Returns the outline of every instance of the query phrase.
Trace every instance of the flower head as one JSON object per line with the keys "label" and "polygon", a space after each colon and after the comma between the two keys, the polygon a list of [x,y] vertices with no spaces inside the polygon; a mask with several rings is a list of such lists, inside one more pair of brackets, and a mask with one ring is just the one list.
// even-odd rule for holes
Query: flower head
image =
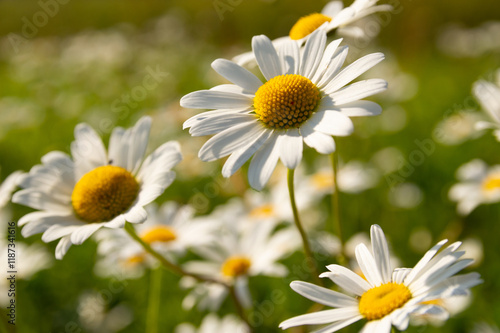
{"label": "flower head", "polygon": [[488,114],[493,122],[488,122],[482,121],[475,124],[478,129],[483,129],[490,128],[494,129],[494,134],[500,142],[500,69],[498,69],[496,73],[497,79],[496,78],[497,83],[496,84],[482,80],[477,81],[473,87],[473,92],[475,96],[478,100],[483,108]]}
{"label": "flower head", "polygon": [[151,155],[144,159],[152,119],[148,117],[142,117],[132,129],[117,128],[112,131],[108,153],[96,132],[87,124],[78,124],[75,129],[75,141],[71,144],[72,158],[59,151],[51,152],[42,157],[42,164],[34,166],[19,185],[24,189],[14,194],[13,201],[39,210],[20,218],[19,225],[24,225],[22,232],[25,237],[43,232],[42,240],[48,242],[61,238],[56,250],[56,258],[61,259],[72,244],[81,244],[101,227],[122,228],[126,222],[139,223],[146,221],[147,214],[143,207],[156,199],[175,178],[175,173],[171,170],[182,158],[178,142],[168,142],[156,149]]}
{"label": "flower head", "polygon": [[425,315],[441,316],[447,313],[445,309],[431,301],[448,297],[468,294],[468,288],[481,283],[478,273],[454,275],[473,261],[466,259],[459,260],[465,252],[458,250],[460,243],[454,243],[438,253],[447,240],[442,241],[429,250],[413,269],[401,268],[393,270],[389,259],[390,255],[384,233],[378,225],[373,225],[371,229],[372,252],[363,243],[356,247],[356,258],[363,275],[363,277],[346,268],[338,265],[327,266],[330,272],[322,273],[319,277],[327,277],[347,292],[355,297],[301,281],[291,282],[292,289],[303,296],[317,302],[335,308],[299,316],[283,321],[279,326],[284,329],[295,326],[329,324],[317,332],[334,332],[353,323],[363,319],[367,321],[362,332],[388,333],[393,325],[400,330],[406,329],[412,316]]}
{"label": "flower head", "polygon": [[252,187],[259,190],[265,186],[279,159],[288,169],[295,169],[302,159],[303,143],[324,154],[334,152],[335,146],[332,136],[344,136],[352,134],[353,126],[350,116],[366,116],[379,114],[382,110],[378,104],[361,99],[385,90],[388,83],[380,79],[371,79],[346,85],[385,58],[381,52],[367,55],[341,70],[349,48],[339,46],[341,40],[332,41],[326,48],[326,35],[324,31],[316,31],[310,36],[302,52],[294,41],[277,50],[266,36],[257,36],[252,39],[253,51],[265,79],[264,83],[249,71],[230,61],[222,59],[215,60],[211,65],[218,73],[233,83],[217,86],[209,90],[196,91],[181,98],[182,107],[201,109],[215,109],[195,116],[184,122],[184,128],[190,128],[190,134],[194,136],[215,135],[204,144],[198,155],[204,161],[211,161],[230,155],[222,170],[223,176],[229,177],[254,155],[249,167],[249,182]]}

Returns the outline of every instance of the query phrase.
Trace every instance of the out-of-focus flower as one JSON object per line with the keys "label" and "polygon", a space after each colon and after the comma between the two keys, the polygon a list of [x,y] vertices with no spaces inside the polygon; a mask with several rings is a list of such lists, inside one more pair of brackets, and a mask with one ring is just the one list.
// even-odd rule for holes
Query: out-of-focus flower
{"label": "out-of-focus flower", "polygon": [[213,161],[230,155],[222,170],[223,177],[229,177],[253,156],[248,171],[249,184],[258,191],[264,187],[280,159],[288,169],[294,169],[302,162],[303,142],[324,155],[336,150],[332,136],[346,136],[353,132],[353,124],[349,117],[381,114],[381,107],[373,102],[360,100],[386,89],[386,82],[381,79],[370,79],[346,85],[385,58],[382,53],[369,54],[340,71],[347,54],[347,46],[337,50],[340,40],[333,41],[326,47],[326,34],[322,31],[316,31],[310,36],[302,52],[295,42],[289,42],[283,49],[277,50],[266,36],[255,36],[252,41],[255,57],[266,80],[264,84],[257,77],[242,67],[228,60],[218,59],[211,64],[215,70],[234,84],[220,85],[209,90],[196,91],[181,98],[182,107],[201,109],[216,109],[192,117],[183,124],[185,128],[190,128],[190,134],[196,136],[215,135],[204,144],[199,153],[200,160]]}
{"label": "out-of-focus flower", "polygon": [[473,328],[471,332],[472,333],[500,333],[500,331],[497,326],[493,325],[489,325],[488,323],[482,322],[480,323],[476,323]]}
{"label": "out-of-focus flower", "polygon": [[362,332],[390,333],[392,325],[401,330],[406,330],[412,316],[426,316],[441,317],[447,315],[446,309],[436,304],[428,304],[433,300],[468,294],[470,288],[482,282],[478,273],[454,275],[473,261],[469,259],[460,259],[465,252],[458,251],[460,242],[452,244],[439,253],[439,249],[445,244],[446,240],[440,242],[426,253],[413,269],[401,268],[393,270],[390,262],[388,246],[382,229],[374,224],[371,229],[372,252],[363,243],[356,247],[356,258],[363,274],[363,277],[344,267],[337,265],[327,266],[329,272],[322,273],[319,277],[327,277],[349,293],[357,297],[354,297],[302,281],[295,281],[290,284],[294,291],[311,300],[335,308],[328,310],[306,314],[289,319],[281,323],[280,327],[284,329],[295,326],[328,324],[319,331],[324,332],[334,332],[363,319],[367,321]]}
{"label": "out-of-focus flower", "polygon": [[440,50],[449,56],[457,58],[466,57],[479,57],[487,53],[494,52],[500,52],[500,21],[491,21],[482,23],[480,26],[473,28],[468,28],[456,23],[445,26],[438,35],[437,41],[437,45]]}
{"label": "out-of-focus flower", "polygon": [[48,242],[61,238],[56,249],[56,258],[61,259],[72,244],[81,244],[96,231],[102,227],[115,228],[122,228],[126,222],[141,223],[146,220],[147,214],[143,207],[156,199],[175,178],[175,172],[170,170],[182,159],[178,142],[168,142],[156,149],[151,155],[144,159],[152,119],[148,117],[142,117],[132,129],[115,128],[111,135],[108,153],[98,135],[89,125],[79,124],[75,129],[75,140],[71,146],[73,160],[64,153],[57,151],[51,152],[42,157],[42,165],[35,165],[22,181],[20,185],[24,189],[14,194],[12,201],[40,210],[23,216],[19,221],[19,225],[24,225],[22,232],[24,237],[43,232],[42,240]]}
{"label": "out-of-focus flower", "polygon": [[487,122],[483,121],[477,123],[476,127],[479,129],[485,129],[489,128],[494,130],[494,134],[499,142],[500,140],[500,69],[498,69],[496,73],[496,84],[482,80],[476,82],[473,87],[473,92],[475,96],[478,100],[485,111],[486,111],[493,122]]}
{"label": "out-of-focus flower", "polygon": [[[173,202],[166,202],[159,209],[154,205],[147,206],[148,219],[142,224],[137,225],[136,230],[140,238],[150,245],[156,251],[174,263],[179,257],[184,255],[187,250],[193,247],[202,246],[215,240],[216,236],[213,229],[218,225],[205,219],[193,217],[194,210],[189,206],[180,206]],[[101,256],[96,265],[96,273],[103,276],[128,277],[138,277],[142,275],[145,267],[152,267],[154,260],[149,259],[143,248],[136,242],[123,230],[104,230],[96,235],[98,242],[98,252]]]}
{"label": "out-of-focus flower", "polygon": [[175,333],[249,333],[248,327],[239,319],[233,315],[227,315],[220,320],[215,314],[209,314],[205,316],[199,328],[198,329],[191,324],[184,323],[176,327]]}
{"label": "out-of-focus flower", "polygon": [[448,116],[437,124],[433,132],[434,139],[438,142],[445,145],[458,145],[468,140],[479,137],[482,133],[476,129],[476,124],[484,118],[479,113],[466,110],[462,111]]}
{"label": "out-of-focus flower", "polygon": [[453,201],[457,201],[457,211],[462,215],[467,215],[479,205],[486,203],[494,203],[500,201],[500,165],[489,167],[483,160],[475,159],[459,167],[457,171],[456,176],[460,182],[451,187],[449,193],[449,198]]}
{"label": "out-of-focus flower", "polygon": [[422,191],[416,184],[407,182],[398,184],[391,187],[388,193],[388,199],[389,203],[395,207],[407,209],[412,209],[418,206],[423,200],[424,195]]}

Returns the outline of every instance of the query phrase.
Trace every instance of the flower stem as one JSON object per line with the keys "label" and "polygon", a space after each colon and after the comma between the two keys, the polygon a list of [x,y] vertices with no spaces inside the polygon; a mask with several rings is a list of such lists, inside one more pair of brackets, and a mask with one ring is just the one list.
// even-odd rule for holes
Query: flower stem
{"label": "flower stem", "polygon": [[254,328],[252,324],[250,322],[242,305],[236,293],[236,291],[234,285],[229,285],[228,288],[231,297],[234,303],[239,316],[245,323],[248,327],[250,331],[250,333],[254,333]]}
{"label": "flower stem", "polygon": [[161,280],[162,276],[161,267],[156,267],[150,271],[150,278],[147,315],[146,316],[146,333],[158,333],[158,316],[160,305]]}
{"label": "flower stem", "polygon": [[291,205],[294,218],[294,222],[299,232],[302,239],[303,247],[306,256],[306,260],[309,267],[310,271],[313,276],[314,281],[320,285],[323,285],[322,281],[319,278],[319,274],[315,262],[306,233],[301,223],[297,207],[295,198],[294,181],[294,169],[288,169],[287,178],[287,182],[288,186]]}
{"label": "flower stem", "polygon": [[345,245],[345,241],[343,237],[341,224],[340,217],[339,200],[338,177],[337,178],[338,170],[338,155],[334,151],[331,155],[332,170],[333,174],[333,192],[331,197],[332,199],[332,207],[333,211],[332,214],[333,226],[338,238],[340,242],[340,252],[337,259],[340,265],[345,265],[345,256],[344,251]]}
{"label": "flower stem", "polygon": [[124,229],[126,230],[129,235],[143,247],[145,251],[149,253],[159,261],[163,265],[167,268],[176,273],[180,275],[192,277],[199,281],[215,283],[227,286],[225,282],[207,277],[201,276],[197,274],[191,273],[186,271],[179,266],[171,262],[164,257],[153,249],[150,245],[142,240],[137,234],[132,224],[127,222]]}

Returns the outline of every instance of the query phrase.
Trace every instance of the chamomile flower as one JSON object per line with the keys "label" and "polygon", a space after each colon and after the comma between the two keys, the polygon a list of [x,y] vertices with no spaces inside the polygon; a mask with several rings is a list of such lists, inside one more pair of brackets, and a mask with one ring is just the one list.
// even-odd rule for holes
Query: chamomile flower
{"label": "chamomile flower", "polygon": [[[351,5],[344,8],[342,1],[331,1],[322,9],[321,13],[314,13],[301,17],[292,27],[288,36],[282,37],[272,41],[273,45],[278,49],[284,46],[288,41],[295,41],[300,47],[309,38],[314,31],[321,30],[328,33],[336,29],[340,35],[353,35],[358,37],[364,35],[363,31],[357,27],[349,26],[353,23],[364,17],[376,12],[387,11],[391,11],[393,7],[390,5],[375,5],[379,0],[355,0]],[[252,52],[247,52],[232,58],[236,63],[243,66],[255,61],[256,57]]]}
{"label": "chamomile flower", "polygon": [[496,84],[482,80],[476,82],[473,87],[473,92],[475,96],[478,100],[483,108],[488,114],[493,122],[488,122],[482,121],[477,123],[476,126],[479,129],[485,129],[489,128],[494,130],[493,132],[498,141],[500,141],[500,69],[498,69],[496,73]]}
{"label": "chamomile flower", "polygon": [[378,225],[373,225],[371,229],[372,252],[363,243],[356,247],[356,258],[363,274],[363,277],[342,266],[336,265],[327,266],[329,272],[322,273],[319,277],[327,277],[352,296],[302,281],[291,282],[292,289],[306,298],[334,308],[291,318],[281,323],[280,327],[284,329],[295,326],[329,324],[315,332],[328,333],[337,331],[359,320],[367,320],[362,332],[389,333],[393,325],[399,330],[405,330],[408,326],[411,317],[415,315],[442,316],[446,314],[446,310],[438,305],[429,303],[433,300],[468,294],[468,288],[481,283],[478,273],[454,275],[473,261],[466,259],[459,260],[465,252],[458,250],[460,243],[454,243],[438,253],[447,240],[440,242],[428,251],[413,269],[401,268],[393,270],[389,259],[390,255],[384,233]]}
{"label": "chamomile flower", "polygon": [[131,223],[143,223],[148,215],[143,207],[157,198],[174,181],[175,173],[171,170],[182,158],[178,143],[173,141],[165,143],[144,160],[152,120],[148,117],[142,117],[132,129],[114,128],[110,138],[108,153],[97,133],[88,124],[78,124],[75,129],[75,140],[71,145],[72,158],[61,151],[53,151],[42,157],[42,164],[34,166],[19,185],[24,189],[14,194],[12,201],[39,210],[23,216],[19,221],[19,225],[24,225],[22,232],[24,237],[43,232],[42,241],[48,242],[61,238],[56,249],[56,258],[61,259],[72,244],[81,244],[96,231],[102,227],[115,228],[122,228],[127,221]]}
{"label": "chamomile flower", "polygon": [[276,50],[269,39],[262,35],[252,39],[253,51],[266,82],[264,83],[253,74],[242,67],[228,60],[216,59],[211,66],[221,75],[233,83],[217,86],[209,90],[196,91],[181,98],[181,107],[214,110],[197,115],[187,120],[184,124],[192,136],[215,135],[205,143],[198,153],[202,161],[213,161],[230,155],[222,170],[223,177],[229,177],[235,172],[253,155],[248,174],[250,185],[257,190],[263,189],[279,160],[289,169],[295,169],[302,159],[303,143],[325,155],[336,150],[332,136],[348,136],[354,131],[350,116],[369,116],[381,113],[381,107],[373,102],[360,100],[386,89],[387,83],[381,79],[370,79],[346,85],[385,58],[381,52],[367,55],[341,70],[348,50],[347,46],[339,48],[340,40],[333,41],[326,47],[326,35],[324,31],[315,31],[301,51],[295,42],[288,42],[281,50]]}
{"label": "chamomile flower", "polygon": [[462,215],[467,215],[475,209],[479,205],[485,203],[494,203],[500,201],[500,165],[489,167],[483,160],[475,159],[459,167],[457,171],[457,177],[460,183],[454,185],[450,188],[449,195],[450,200],[457,202],[457,212]]}

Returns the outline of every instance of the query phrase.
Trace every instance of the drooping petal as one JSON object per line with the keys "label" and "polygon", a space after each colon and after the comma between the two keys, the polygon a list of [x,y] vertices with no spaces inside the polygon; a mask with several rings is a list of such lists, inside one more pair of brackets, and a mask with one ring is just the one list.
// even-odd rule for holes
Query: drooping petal
{"label": "drooping petal", "polygon": [[278,135],[272,135],[266,142],[255,154],[250,163],[248,173],[248,179],[251,187],[257,190],[261,190],[266,184],[275,168],[276,165],[279,158],[279,152],[277,143],[276,143]]}
{"label": "drooping petal", "polygon": [[289,129],[284,133],[278,136],[278,143],[280,158],[284,165],[289,169],[295,169],[298,165],[302,159],[303,145],[303,138],[299,133],[299,129]]}

